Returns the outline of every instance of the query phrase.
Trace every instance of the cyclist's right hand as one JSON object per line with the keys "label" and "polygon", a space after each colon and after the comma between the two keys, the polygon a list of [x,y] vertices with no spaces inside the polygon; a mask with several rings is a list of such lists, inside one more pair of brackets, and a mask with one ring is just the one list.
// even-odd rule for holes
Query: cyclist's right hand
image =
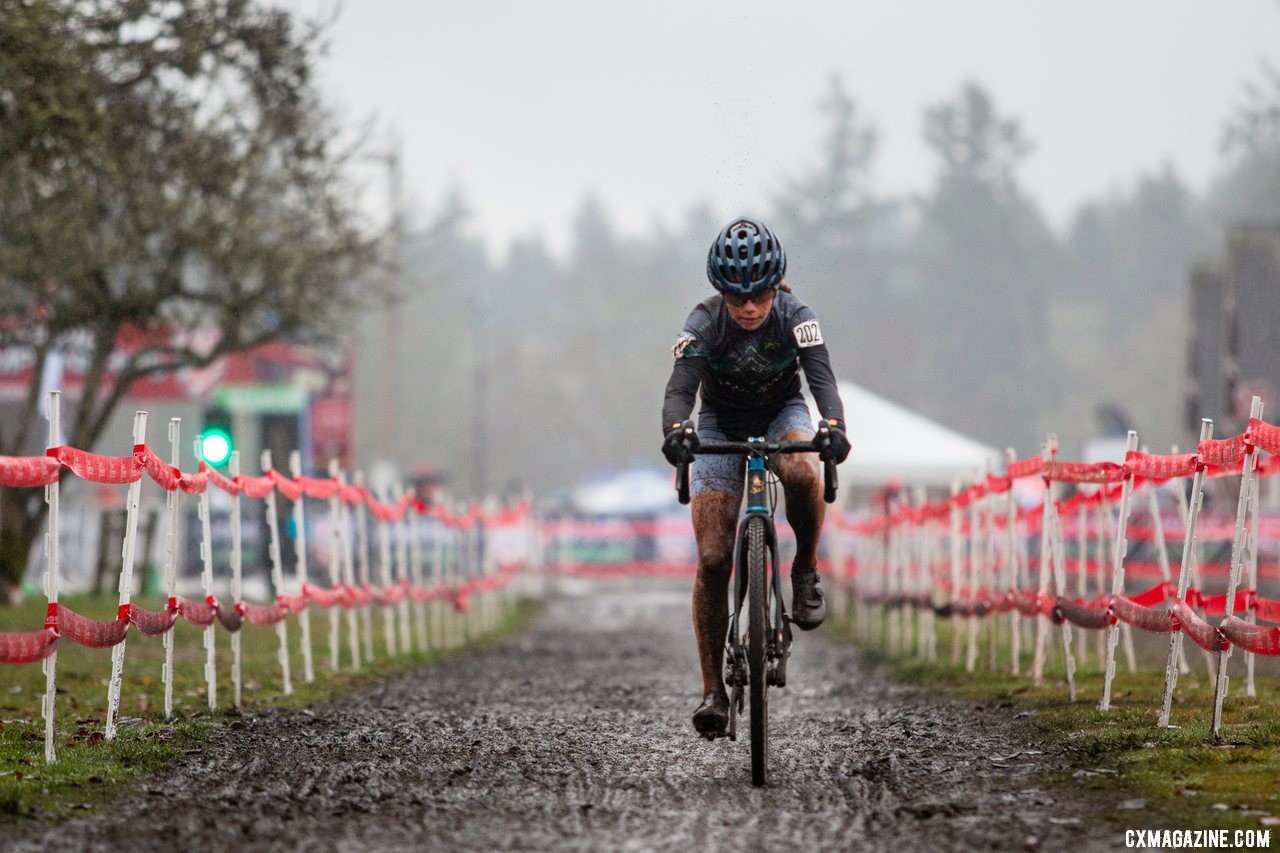
{"label": "cyclist's right hand", "polygon": [[693,458],[693,453],[699,448],[699,442],[693,421],[689,419],[669,425],[665,430],[662,451],[668,462],[673,466],[691,462]]}

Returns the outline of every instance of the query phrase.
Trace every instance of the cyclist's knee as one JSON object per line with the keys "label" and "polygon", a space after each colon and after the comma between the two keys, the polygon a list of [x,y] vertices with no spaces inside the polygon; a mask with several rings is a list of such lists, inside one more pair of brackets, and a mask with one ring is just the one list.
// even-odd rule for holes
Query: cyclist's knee
{"label": "cyclist's knee", "polygon": [[737,509],[734,496],[727,493],[707,491],[694,496],[692,503],[693,524],[697,541],[699,571],[714,574],[727,573],[731,569],[734,526]]}
{"label": "cyclist's knee", "polygon": [[809,491],[815,489],[821,481],[820,466],[817,454],[788,454],[779,464],[780,477],[785,488],[789,491]]}

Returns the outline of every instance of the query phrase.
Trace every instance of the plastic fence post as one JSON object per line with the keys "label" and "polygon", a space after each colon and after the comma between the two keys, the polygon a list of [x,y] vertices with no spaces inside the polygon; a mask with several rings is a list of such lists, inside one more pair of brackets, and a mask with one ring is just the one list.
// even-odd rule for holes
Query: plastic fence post
{"label": "plastic fence post", "polygon": [[[982,503],[983,532],[985,547],[984,577],[983,586],[991,592],[993,602],[998,599],[999,586],[997,578],[995,518],[996,501],[993,495],[985,494]],[[998,612],[993,608],[989,613],[985,623],[987,639],[987,671],[995,671],[997,666],[996,657],[996,630],[998,619]],[[988,479],[993,472],[993,464],[988,460],[987,473]]]}
{"label": "plastic fence post", "polygon": [[[393,584],[392,577],[392,550],[390,540],[390,524],[380,519],[375,519],[378,535],[379,563],[379,581],[385,594],[391,590]],[[398,654],[397,646],[396,617],[394,606],[387,601],[382,607],[385,647],[388,659]],[[383,488],[380,492],[380,500],[389,504],[389,493]]]}
{"label": "plastic fence post", "polygon": [[[1006,587],[1012,595],[1016,595],[1019,588],[1018,567],[1017,506],[1012,479],[1006,495],[1006,570],[1005,574]],[[1010,650],[1010,673],[1016,677],[1020,675],[1020,659],[1021,655],[1020,638],[1020,613],[1015,606],[1009,612]],[[1008,465],[1016,460],[1014,448],[1006,448],[1006,471]]]}
{"label": "plastic fence post", "polygon": [[[329,499],[329,520],[330,526],[329,549],[329,575],[331,588],[336,589],[343,584],[342,560],[343,544],[342,527],[344,523],[340,491],[336,491]],[[340,618],[338,606],[328,607],[330,668],[334,673],[340,669]],[[329,477],[339,481],[340,475],[338,459],[331,459],[328,468]]]}
{"label": "plastic fence post", "polygon": [[[119,583],[119,604],[122,609],[130,603],[136,544],[137,525],[141,483],[141,479],[129,484],[126,502],[126,527],[122,549],[122,565]],[[116,735],[126,644],[123,638],[112,650],[112,668],[108,691],[108,710],[104,733],[106,739],[113,740]],[[145,444],[147,411],[136,411],[133,424],[133,445]]]}
{"label": "plastic fence post", "polygon": [[[1053,506],[1056,491],[1052,482],[1046,475],[1038,555],[1037,578],[1037,599],[1047,595],[1050,572],[1051,551],[1050,540],[1052,530]],[[1036,620],[1036,631],[1032,675],[1033,682],[1036,686],[1043,684],[1043,674],[1047,652],[1048,622],[1042,613]],[[1048,462],[1052,460],[1052,452],[1050,443],[1042,445],[1041,456],[1043,461]]]}
{"label": "plastic fence post", "polygon": [[[1167,543],[1158,501],[1158,485],[1153,481],[1147,490],[1149,512],[1152,519],[1153,533],[1155,541],[1155,551],[1162,579],[1166,583],[1172,583],[1172,576],[1167,547]],[[1178,652],[1178,665],[1180,674],[1187,674],[1190,670],[1185,655],[1185,650],[1180,646]],[[1176,446],[1171,452],[1177,454]],[[1143,453],[1147,452],[1144,446]]]}
{"label": "plastic fence post", "polygon": [[[1065,572],[1065,550],[1057,504],[1052,504],[1050,512],[1050,530],[1049,537],[1055,593],[1065,597],[1066,593]],[[1075,662],[1072,650],[1072,627],[1069,620],[1063,619],[1060,628],[1060,636],[1064,659],[1064,667],[1069,701],[1076,701]],[[1050,435],[1051,448],[1055,453],[1057,449],[1056,436]]]}
{"label": "plastic fence post", "polygon": [[[269,538],[269,557],[271,565],[271,576],[277,597],[285,595],[282,558],[280,544],[276,490],[272,489],[265,497],[265,509]],[[290,668],[287,625],[287,619],[282,618],[275,626],[279,644],[278,658],[281,668],[283,693],[288,696],[293,692]],[[270,450],[263,450],[260,459],[260,466],[264,475],[272,468],[272,456]]]}
{"label": "plastic fence post", "polygon": [[[452,572],[453,585],[457,588],[464,588],[469,579],[468,529],[464,526],[456,530],[453,538],[452,559],[450,565]],[[449,609],[450,635],[450,646],[455,647],[462,645],[467,639],[466,631],[467,625],[466,611],[460,613],[455,609]]]}
{"label": "plastic fence post", "polygon": [[[920,523],[915,525],[912,536],[917,573],[912,593],[915,601],[924,600],[925,595],[930,589],[931,572],[928,537],[929,531],[929,522],[922,513]],[[916,637],[917,654],[927,660],[932,659],[930,638],[933,632],[933,616],[931,607],[926,607],[918,614]],[[915,504],[918,510],[923,510],[927,503],[927,496],[923,486],[917,486],[915,493]]]}
{"label": "plastic fence post", "polygon": [[[49,507],[48,528],[46,533],[44,590],[47,598],[47,611],[56,613],[60,584],[60,557],[59,546],[60,524],[60,482],[56,479],[45,488],[45,498]],[[46,678],[46,688],[41,709],[45,724],[45,763],[56,762],[55,733],[57,645],[55,642],[52,653],[43,662],[43,671]],[[48,447],[60,446],[60,391],[51,391],[46,401],[46,416],[49,422]]]}
{"label": "plastic fence post", "polygon": [[928,574],[927,586],[923,597],[928,628],[926,635],[928,642],[928,659],[936,662],[938,653],[937,635],[938,629],[938,619],[934,603],[941,600],[939,592],[944,580],[942,575],[941,548],[945,529],[935,513],[928,521],[925,540],[926,554],[926,563]]}
{"label": "plastic fence post", "polygon": [[[958,600],[961,584],[962,558],[962,547],[960,527],[960,510],[955,501],[960,491],[959,481],[953,480],[951,486],[951,503],[949,508],[950,560],[951,589],[949,599],[953,606]],[[961,641],[960,632],[957,628],[958,618],[953,609],[950,621],[951,635],[951,665],[956,666],[960,661],[960,647]]]}
{"label": "plastic fence post", "polygon": [[[1234,532],[1224,619],[1233,615],[1235,594],[1239,585],[1243,556],[1245,519],[1251,493],[1256,486],[1257,476],[1256,472],[1257,452],[1252,446],[1246,445]],[[1229,682],[1227,669],[1232,649],[1228,646],[1217,653],[1217,673],[1211,731],[1213,737],[1219,737],[1221,730],[1223,705]],[[1254,395],[1251,406],[1250,418],[1261,418],[1263,409],[1261,399]]]}
{"label": "plastic fence post", "polygon": [[[1088,509],[1082,501],[1077,511],[1077,529],[1076,593],[1083,600],[1087,600],[1088,594],[1087,559],[1088,555]],[[1088,656],[1088,639],[1086,631],[1080,631],[1076,648],[1080,664],[1087,664]]]}
{"label": "plastic fence post", "polygon": [[[1181,601],[1185,599],[1192,572],[1192,563],[1197,545],[1195,531],[1196,523],[1203,496],[1204,467],[1198,464],[1193,479],[1189,505],[1181,489],[1177,490],[1185,525],[1184,536],[1177,590],[1177,600]],[[1177,661],[1182,648],[1182,631],[1171,631],[1161,709],[1158,719],[1158,727],[1170,727],[1171,702],[1178,675]],[[1213,438],[1213,420],[1202,419],[1199,441],[1203,442]]]}
{"label": "plastic fence post", "polygon": [[[209,492],[213,487],[210,483],[199,496],[197,503],[197,512],[201,525],[201,543],[199,551],[202,562],[202,583],[206,596],[213,596],[212,545]],[[210,710],[216,709],[216,683],[215,635],[211,633],[212,624],[206,630],[205,639],[206,655],[205,673],[207,688],[207,694]],[[194,443],[196,458],[200,456],[200,440],[198,436]],[[237,681],[238,677],[233,661],[233,683]],[[234,650],[237,633],[232,635],[232,645]]]}
{"label": "plastic fence post", "polygon": [[[903,568],[902,583],[902,637],[901,644],[905,655],[911,656],[915,634],[916,611],[913,603],[918,587],[918,575],[919,567],[915,560],[916,551],[915,542],[918,535],[918,524],[913,519],[904,521],[901,534],[902,564]],[[904,505],[909,506],[910,500],[904,495]]]}
{"label": "plastic fence post", "polygon": [[[869,580],[871,595],[869,599],[870,617],[868,624],[870,640],[877,646],[884,648],[883,628],[887,620],[885,606],[890,568],[892,533],[892,525],[887,523],[876,538],[874,573]],[[886,519],[890,511],[890,502],[886,500],[885,505]]]}
{"label": "plastic fence post", "polygon": [[[410,615],[410,593],[412,581],[409,571],[408,538],[407,531],[411,509],[407,507],[395,527],[397,538],[397,581],[403,594],[398,603],[400,634],[400,653],[409,654],[412,650]],[[398,483],[394,495],[398,505],[403,505],[401,501],[406,493],[405,488]]]}
{"label": "plastic fence post", "polygon": [[[1189,566],[1191,587],[1200,590],[1205,589],[1200,571],[1200,561],[1201,547],[1198,540],[1191,553]],[[1208,650],[1200,649],[1205,665],[1207,675],[1210,681],[1216,680],[1216,656]],[[1185,495],[1179,489],[1178,496],[1180,509],[1184,518],[1188,517],[1188,503]]]}
{"label": "plastic fence post", "polygon": [[[882,609],[885,609],[886,629],[885,640],[887,651],[890,655],[898,655],[899,625],[900,615],[899,610],[893,603],[899,590],[899,582],[902,570],[899,560],[900,554],[900,529],[898,524],[894,522],[889,529],[887,535],[887,548]],[[889,506],[891,516],[895,518],[901,505],[896,498]]]}
{"label": "plastic fence post", "polygon": [[[973,612],[982,572],[981,525],[979,514],[980,499],[975,495],[969,504],[969,524],[967,584],[969,592],[971,611],[966,620],[966,672],[972,673],[976,669],[978,626],[978,616]],[[979,482],[976,478],[972,485],[976,486]]]}
{"label": "plastic fence post", "polygon": [[[1250,493],[1250,524],[1246,535],[1247,541],[1247,588],[1256,594],[1258,587],[1257,577],[1258,560],[1259,478],[1255,463],[1254,483]],[[1256,698],[1255,673],[1256,654],[1246,650],[1246,697]],[[1256,624],[1256,617],[1254,611],[1250,610],[1243,617],[1251,623]],[[1260,452],[1255,450],[1255,455]]]}
{"label": "plastic fence post", "polygon": [[[362,500],[355,507],[355,516],[360,545],[357,553],[360,585],[367,590],[371,587],[371,575],[369,559],[370,546],[366,503]],[[360,606],[360,616],[364,659],[372,662],[375,658],[373,642],[373,610],[371,597]],[[353,475],[353,483],[359,487],[364,485],[363,471],[356,471]]]}
{"label": "plastic fence post", "polygon": [[[1136,659],[1132,634],[1132,627],[1126,622],[1119,622],[1114,626],[1118,629],[1120,640],[1124,646],[1127,666],[1130,674],[1136,674]],[[1114,547],[1119,538],[1116,527],[1116,520],[1111,514],[1109,498],[1104,490],[1101,494],[1101,514],[1108,535]],[[1106,658],[1105,641],[1099,658]],[[1100,592],[1103,585],[1100,576],[1099,581]],[[1109,636],[1107,632],[1103,632],[1104,639]],[[1130,513],[1132,505],[1132,500],[1130,500]],[[1125,545],[1127,555],[1127,539]]]}
{"label": "plastic fence post", "polygon": [[[340,527],[340,534],[342,546],[343,568],[345,581],[348,587],[353,590],[357,589],[353,559],[353,547],[352,512],[345,500],[340,505],[342,512],[342,523]],[[353,606],[347,610],[348,634],[353,669],[357,670],[361,668],[360,630],[357,608],[358,603],[353,602]],[[339,471],[337,475],[341,487],[347,486],[345,474]]]}
{"label": "plastic fence post", "polygon": [[[406,514],[408,518],[410,533],[411,567],[410,577],[413,587],[420,589],[424,586],[423,555],[421,539],[421,525],[418,512],[412,505]],[[413,598],[414,623],[419,652],[427,652],[430,646],[427,632],[426,611],[426,602]]]}
{"label": "plastic fence post", "polygon": [[[178,491],[176,488],[166,494],[166,518],[164,575],[166,591],[166,601],[172,601],[176,593]],[[162,682],[164,686],[164,716],[169,719],[173,717],[174,646],[176,638],[176,622],[163,636],[164,660],[162,672]],[[171,446],[171,465],[178,469],[180,460],[179,445],[181,420],[173,417],[168,424],[168,436]],[[206,633],[204,646],[209,647],[211,638]]]}
{"label": "plastic fence post", "polygon": [[[1123,562],[1127,552],[1126,526],[1130,509],[1133,486],[1133,473],[1126,473],[1122,485],[1120,509],[1112,559],[1112,574],[1111,597],[1124,594],[1124,567]],[[1107,711],[1111,709],[1111,688],[1114,675],[1116,646],[1119,639],[1119,623],[1115,622],[1107,626],[1107,643],[1103,692],[1098,710]],[[1137,435],[1135,431],[1129,430],[1127,439],[1126,454],[1137,450]]]}
{"label": "plastic fence post", "polygon": [[[433,565],[433,576],[437,591],[446,589],[451,577],[450,570],[449,537],[451,533],[442,517],[437,516],[435,520],[435,561]],[[432,605],[433,625],[433,641],[437,647],[444,648],[449,644],[448,608],[442,597],[438,594]],[[562,560],[566,550],[564,543],[566,535],[563,524],[560,531],[561,545],[558,552]]]}
{"label": "plastic fence post", "polygon": [[[243,559],[241,497],[238,492],[231,496],[230,528],[231,542],[230,560],[231,576],[231,596],[237,609],[243,605]],[[243,678],[243,629],[231,633],[232,661],[233,705],[236,709],[242,708]],[[241,474],[240,451],[232,451],[228,465],[228,473],[234,478]],[[205,538],[211,549],[212,541],[209,531],[209,505],[207,499],[204,504],[205,514]]]}
{"label": "plastic fence post", "polygon": [[[307,560],[306,522],[305,507],[305,495],[300,493],[292,508],[295,531],[294,547],[300,593],[305,594],[309,583],[309,570]],[[313,655],[310,610],[304,600],[304,605],[298,615],[299,619],[305,683],[313,683],[315,678]],[[289,464],[291,476],[297,479],[302,475],[301,455],[299,451],[295,450],[290,453]]]}
{"label": "plastic fence post", "polygon": [[[197,504],[197,514],[200,519],[200,549],[201,567],[200,580],[206,596],[214,595],[214,535],[212,531],[212,517],[209,506],[209,492],[213,485],[207,485]],[[209,711],[218,707],[218,661],[216,655],[218,638],[213,625],[206,625],[205,630],[205,691],[209,700]],[[239,661],[238,634],[232,634],[232,684],[234,693],[239,683]],[[200,437],[195,442],[197,460],[200,455]],[[233,523],[232,536],[238,537],[239,527]]]}

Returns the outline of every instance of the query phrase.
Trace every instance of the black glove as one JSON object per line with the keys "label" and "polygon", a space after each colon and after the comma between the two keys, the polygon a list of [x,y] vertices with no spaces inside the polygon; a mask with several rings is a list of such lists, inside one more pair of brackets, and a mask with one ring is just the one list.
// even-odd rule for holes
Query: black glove
{"label": "black glove", "polygon": [[694,424],[691,419],[669,425],[665,430],[662,451],[668,462],[673,466],[691,462],[693,458],[693,452],[698,449],[699,443]]}
{"label": "black glove", "polygon": [[851,449],[851,445],[847,436],[844,423],[835,418],[821,420],[818,425],[818,433],[814,442],[820,447],[819,455],[825,461],[840,463],[846,459]]}

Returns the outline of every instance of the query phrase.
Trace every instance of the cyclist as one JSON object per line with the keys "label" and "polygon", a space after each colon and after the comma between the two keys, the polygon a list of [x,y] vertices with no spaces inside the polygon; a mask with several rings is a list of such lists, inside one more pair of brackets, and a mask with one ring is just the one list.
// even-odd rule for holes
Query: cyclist
{"label": "cyclist", "polygon": [[[692,461],[690,491],[698,560],[692,603],[694,630],[700,658],[704,698],[692,716],[696,730],[710,739],[725,733],[729,705],[723,677],[724,644],[728,626],[728,584],[732,569],[735,526],[741,506],[745,456],[692,456],[700,440],[741,440],[762,435],[771,441],[805,441],[814,438],[813,421],[801,393],[798,371],[802,368],[818,408],[830,431],[821,458],[842,462],[849,453],[842,403],[815,313],[792,294],[784,279],[787,258],[778,238],[759,219],[735,219],[719,233],[708,254],[707,276],[718,293],[695,306],[673,348],[674,364],[663,405],[664,455],[672,465]],[[801,630],[813,630],[825,619],[826,605],[815,558],[824,512],[818,453],[781,456],[776,462],[786,499],[786,515],[796,535],[796,558],[791,568],[792,620]],[[698,391],[703,399],[696,426],[689,420]]]}

